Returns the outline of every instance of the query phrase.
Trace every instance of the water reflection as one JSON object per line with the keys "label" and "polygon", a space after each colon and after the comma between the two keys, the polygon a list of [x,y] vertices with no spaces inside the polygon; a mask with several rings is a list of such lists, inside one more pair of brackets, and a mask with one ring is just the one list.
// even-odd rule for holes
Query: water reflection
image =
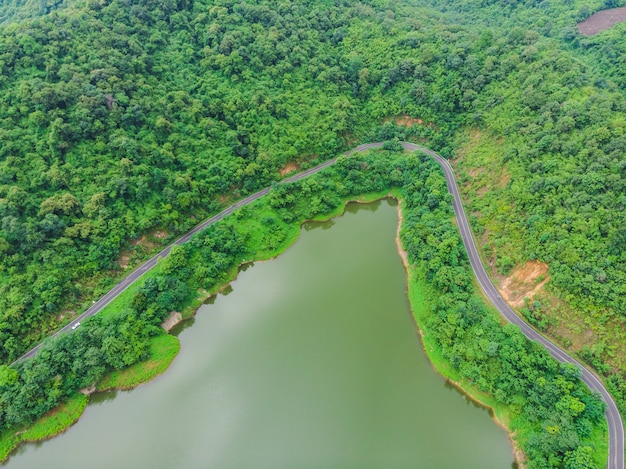
{"label": "water reflection", "polygon": [[477,402],[461,390],[454,384],[451,381],[447,380],[444,382],[444,386],[446,389],[453,390],[458,394],[465,400],[468,405],[478,409],[487,409],[491,413],[491,409],[487,408],[481,404]]}
{"label": "water reflection", "polygon": [[311,231],[317,229],[327,230],[334,226],[335,225],[335,221],[331,219],[332,220],[320,221],[310,221],[303,224],[303,229],[306,231]]}
{"label": "water reflection", "polygon": [[110,390],[108,391],[98,392],[91,395],[90,398],[90,405],[99,405],[115,399],[120,391],[116,390]]}
{"label": "water reflection", "polygon": [[[171,334],[177,337],[185,330],[192,327],[195,323],[197,318],[193,317],[182,321],[176,325],[170,330],[170,334]],[[209,304],[213,304],[215,297],[216,296],[212,296],[213,301]]]}
{"label": "water reflection", "polygon": [[223,288],[219,291],[219,294],[226,296],[230,295],[234,290],[232,284],[229,284]]}

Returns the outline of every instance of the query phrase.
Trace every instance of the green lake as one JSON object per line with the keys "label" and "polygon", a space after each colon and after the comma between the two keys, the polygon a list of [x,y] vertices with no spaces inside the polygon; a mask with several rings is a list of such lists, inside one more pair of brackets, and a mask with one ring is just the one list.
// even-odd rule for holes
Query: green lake
{"label": "green lake", "polygon": [[201,308],[195,319],[181,325],[177,331],[183,345],[180,354],[164,375],[132,391],[105,393],[95,396],[80,421],[64,434],[47,442],[22,446],[5,465],[9,468],[125,468],[310,469],[494,468],[507,469],[513,467],[513,452],[505,431],[492,420],[488,411],[475,405],[433,371],[423,352],[406,296],[406,276],[395,246],[397,211],[393,200],[366,205],[349,205],[345,215],[330,222],[305,225],[300,241],[277,259],[248,266],[226,292]]}

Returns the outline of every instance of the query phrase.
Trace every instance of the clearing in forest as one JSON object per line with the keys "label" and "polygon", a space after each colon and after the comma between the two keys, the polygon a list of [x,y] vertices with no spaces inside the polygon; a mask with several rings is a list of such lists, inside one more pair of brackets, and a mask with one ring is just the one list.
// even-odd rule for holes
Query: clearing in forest
{"label": "clearing in forest", "polygon": [[611,27],[620,22],[626,20],[626,7],[620,7],[611,9],[599,11],[594,14],[584,21],[578,24],[578,29],[580,34],[588,36],[594,35]]}

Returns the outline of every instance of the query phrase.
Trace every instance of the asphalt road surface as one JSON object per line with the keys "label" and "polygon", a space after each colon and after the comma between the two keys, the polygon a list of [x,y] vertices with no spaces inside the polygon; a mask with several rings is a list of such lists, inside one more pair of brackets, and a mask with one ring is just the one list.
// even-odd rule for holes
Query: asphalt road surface
{"label": "asphalt road surface", "polygon": [[[530,326],[508,306],[495,287],[482,265],[463,206],[452,168],[446,159],[429,149],[419,145],[402,141],[402,147],[408,151],[420,151],[434,158],[443,169],[449,191],[453,197],[453,207],[462,239],[475,275],[484,293],[504,317],[510,322],[519,326],[525,336],[544,345],[551,355],[560,362],[572,364],[578,367],[582,373],[581,378],[592,391],[599,393],[606,404],[606,415],[609,433],[609,455],[607,469],[624,469],[624,429],[620,414],[614,401],[597,376]],[[268,194],[272,187],[268,187],[239,201],[197,226],[138,267],[73,321],[52,335],[72,331],[76,324],[99,312],[145,273],[154,267],[160,258],[167,257],[173,246],[186,243],[195,234],[229,215],[236,210]],[[326,162],[285,179],[281,183],[298,181],[335,164],[337,157]],[[376,142],[359,146],[343,154],[348,156],[354,153],[382,147],[384,142]],[[41,343],[16,360],[20,361],[32,357],[42,345]]]}

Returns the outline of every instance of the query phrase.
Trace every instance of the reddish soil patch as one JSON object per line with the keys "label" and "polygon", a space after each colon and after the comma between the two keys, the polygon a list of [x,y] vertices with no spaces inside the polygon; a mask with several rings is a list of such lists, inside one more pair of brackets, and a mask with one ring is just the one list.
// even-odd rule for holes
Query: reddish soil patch
{"label": "reddish soil patch", "polygon": [[626,7],[621,7],[599,11],[584,21],[578,24],[578,29],[580,34],[588,36],[594,35],[600,32],[610,28],[616,24],[625,20],[626,20]]}
{"label": "reddish soil patch", "polygon": [[293,162],[289,162],[282,168],[279,171],[280,176],[283,177],[288,174],[298,170],[300,166],[297,163]]}
{"label": "reddish soil patch", "polygon": [[408,115],[404,115],[404,116],[397,117],[394,119],[395,123],[399,126],[407,127],[407,128],[412,126],[415,124],[419,125],[423,125],[424,123],[423,119],[417,118],[412,118]]}
{"label": "reddish soil patch", "polygon": [[548,270],[548,266],[544,263],[537,261],[529,261],[525,264],[517,268],[507,277],[502,280],[499,285],[499,290],[504,299],[512,306],[518,308],[524,305],[524,299],[533,297],[542,291],[543,286],[549,281]]}

